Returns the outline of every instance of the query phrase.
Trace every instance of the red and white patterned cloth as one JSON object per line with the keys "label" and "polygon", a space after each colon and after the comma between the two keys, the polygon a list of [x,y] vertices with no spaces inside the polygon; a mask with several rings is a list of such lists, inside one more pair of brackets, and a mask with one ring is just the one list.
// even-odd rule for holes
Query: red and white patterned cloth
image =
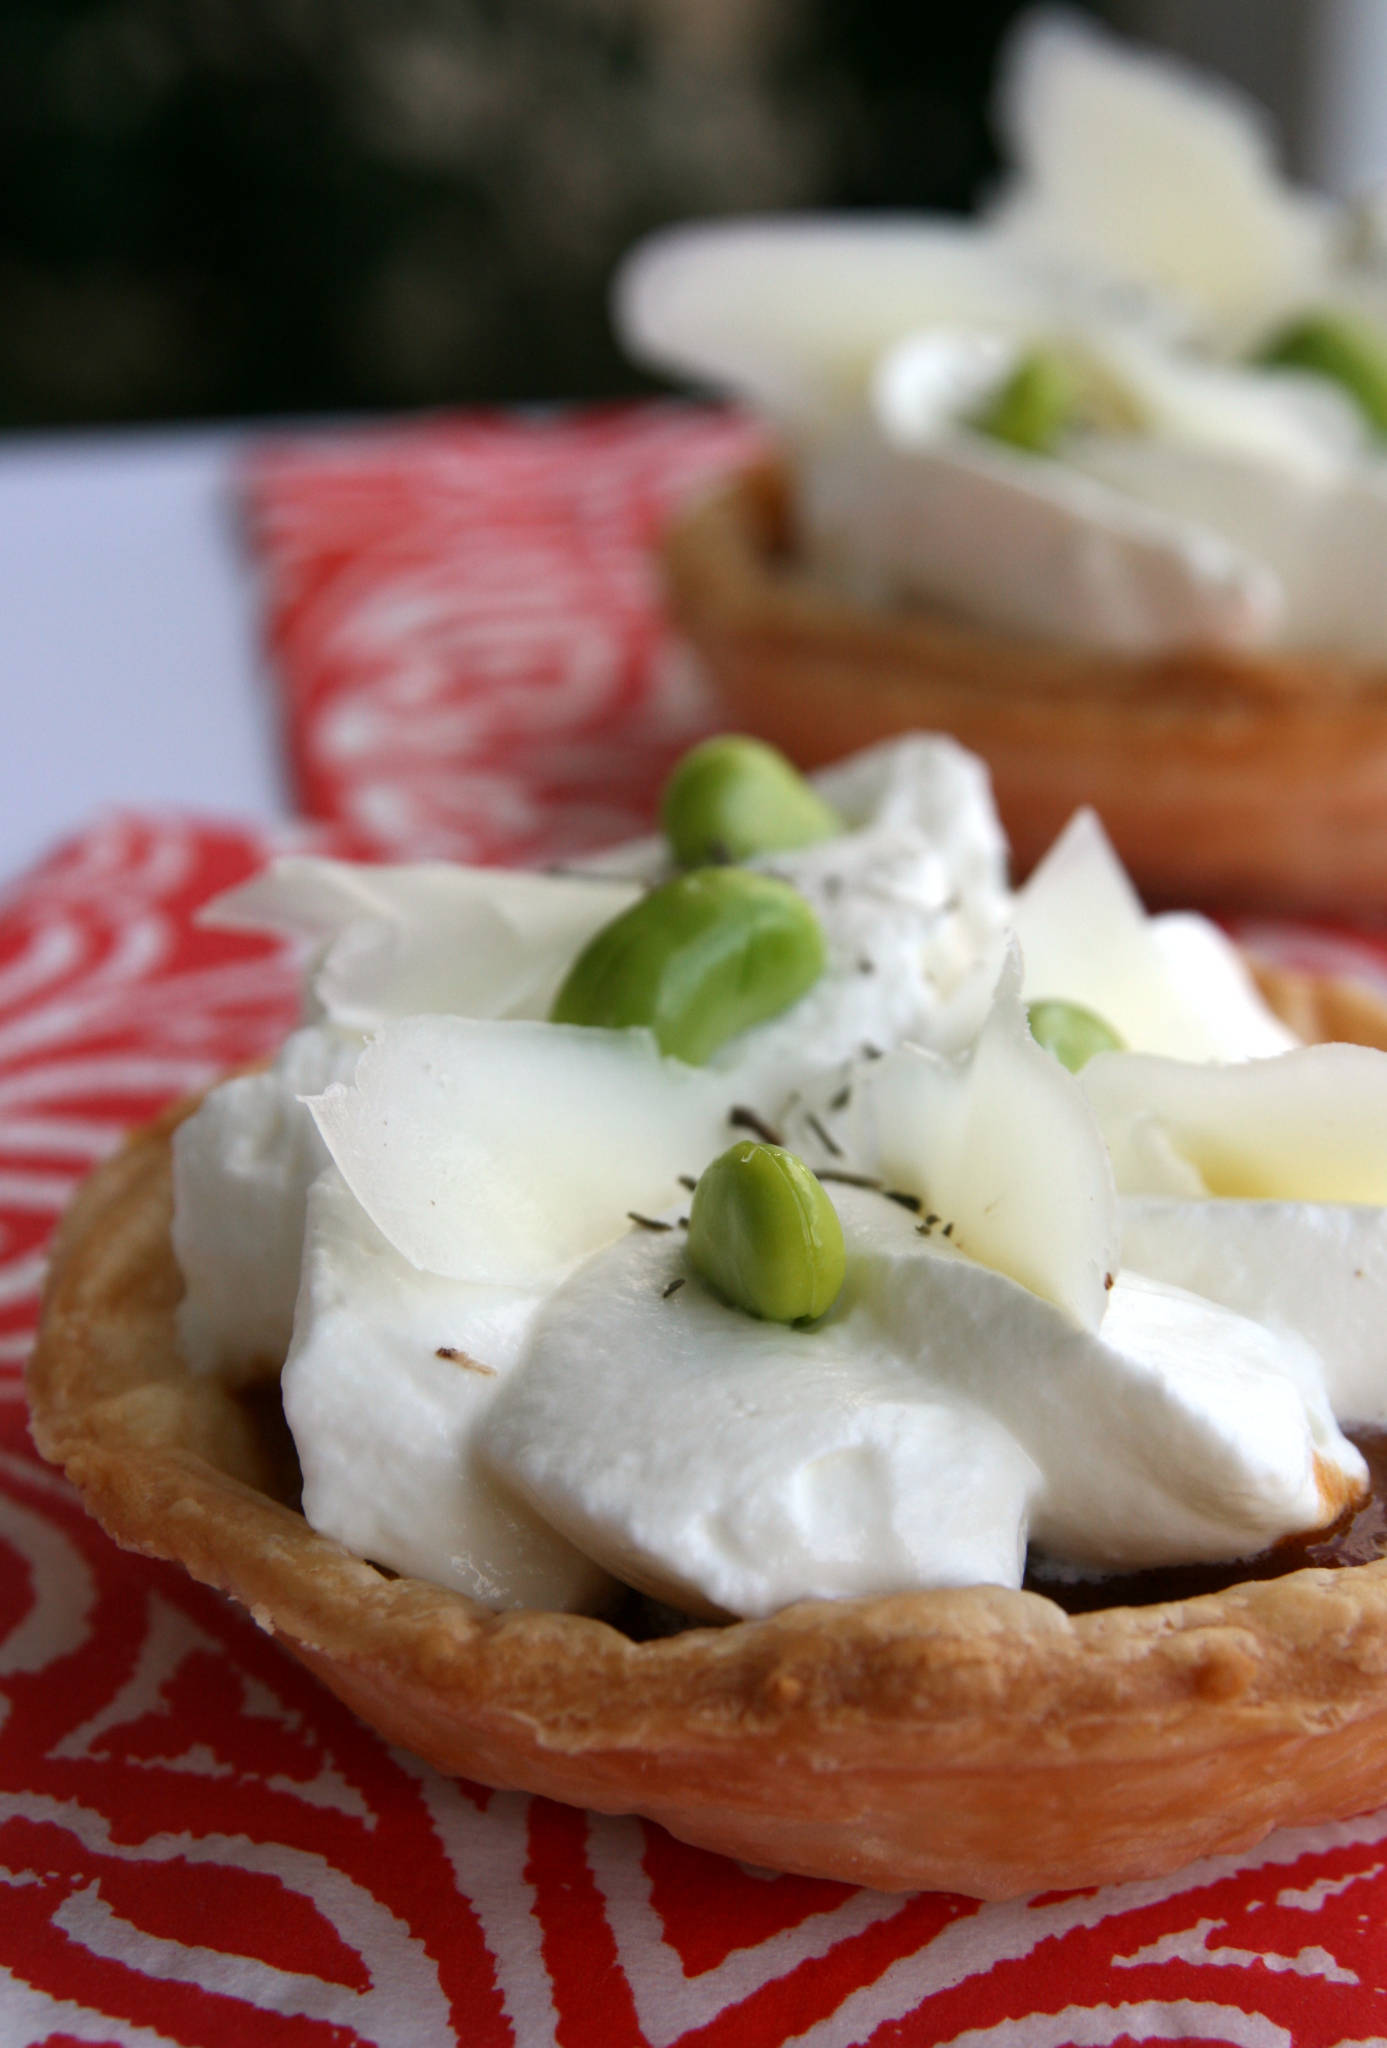
{"label": "red and white patterned cloth", "polygon": [[[89,2044],[416,2048],[677,2048],[873,2047],[1045,2048],[1153,2040],[1332,2048],[1387,2041],[1387,1813],[1274,1838],[1249,1858],[1205,1863],[1160,1882],[990,1906],[933,1894],[904,1899],[748,1870],[675,1843],[658,1828],[447,1781],[376,1739],[241,1614],[179,1573],[117,1552],[28,1445],[20,1382],[47,1233],[78,1176],[140,1118],[271,1044],[293,1014],[293,975],[277,947],[192,926],[195,905],[253,869],[269,849],[266,835],[203,820],[126,816],[100,821],[0,900],[0,2048]],[[670,665],[642,547],[672,494],[746,445],[744,430],[717,416],[654,408],[575,421],[442,423],[401,433],[301,444],[266,456],[250,479],[295,761],[308,805],[338,823],[315,844],[512,858],[587,844],[642,823],[663,764],[707,714]],[[1387,980],[1387,947],[1351,933],[1259,924],[1263,950]]]}
{"label": "red and white patterned cloth", "polygon": [[251,492],[252,528],[264,559],[271,645],[282,686],[291,763],[304,812],[338,822],[361,852],[387,858],[440,857],[514,864],[609,843],[646,828],[659,784],[678,753],[711,728],[708,699],[660,618],[652,543],[672,505],[760,443],[738,418],[669,404],[528,421],[477,417],[327,444],[320,439],[286,445],[257,464]]}

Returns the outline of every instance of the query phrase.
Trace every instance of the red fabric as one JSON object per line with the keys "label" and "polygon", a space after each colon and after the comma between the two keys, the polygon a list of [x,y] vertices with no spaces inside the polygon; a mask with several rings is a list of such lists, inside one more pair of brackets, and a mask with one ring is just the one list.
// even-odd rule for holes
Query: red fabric
{"label": "red fabric", "polygon": [[283,687],[287,738],[300,804],[308,815],[336,821],[366,854],[519,862],[609,843],[644,827],[663,773],[691,741],[709,730],[708,700],[661,620],[651,544],[672,505],[758,444],[751,428],[734,417],[668,404],[531,420],[476,418],[346,439],[328,449],[320,439],[266,453],[251,478],[252,525],[264,558],[269,638]]}
{"label": "red fabric", "polygon": [[[176,1571],[116,1552],[27,1442],[20,1382],[45,1237],[81,1172],[159,1105],[271,1045],[293,1014],[294,980],[282,952],[263,941],[196,930],[193,909],[264,858],[264,836],[203,821],[126,816],[96,824],[0,903],[0,2044],[241,2044],[608,2048],[855,2048],[1188,2041],[1324,2048],[1387,2039],[1387,1813],[1273,1838],[1257,1851],[1142,1885],[986,1907],[948,1896],[897,1898],[753,1871],[679,1845],[657,1828],[447,1781],[377,1740],[241,1614]],[[359,845],[541,854],[637,823],[678,720],[649,719],[651,650],[663,647],[637,546],[677,482],[726,454],[741,431],[689,412],[654,411],[546,426],[480,422],[294,448],[266,459],[254,484],[294,743],[306,791]],[[505,563],[534,560],[537,527],[550,576],[586,614],[616,592],[588,688],[563,667],[511,664],[500,687],[478,661],[465,593],[486,540],[495,588],[524,593],[528,579]],[[1387,949],[1351,934],[1261,925],[1257,940],[1287,957],[1387,976]],[[573,524],[586,502],[580,476],[610,518],[602,548]],[[411,677],[433,725],[428,747],[409,735]],[[337,718],[344,704],[373,746],[344,753]],[[449,795],[449,778],[480,794],[476,811]],[[439,607],[407,601],[423,585],[446,594]],[[561,604],[544,645],[563,648]],[[505,533],[493,514],[516,492]]]}

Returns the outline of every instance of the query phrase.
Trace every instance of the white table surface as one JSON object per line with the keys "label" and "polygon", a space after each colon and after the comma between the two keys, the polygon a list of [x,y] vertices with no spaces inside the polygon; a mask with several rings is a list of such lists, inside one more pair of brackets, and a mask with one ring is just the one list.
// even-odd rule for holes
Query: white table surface
{"label": "white table surface", "polygon": [[197,429],[11,438],[0,442],[0,687],[6,743],[0,755],[0,881],[29,865],[54,842],[109,804],[173,807],[266,821],[286,814],[272,694],[259,650],[255,579],[237,524],[232,484],[235,455],[247,442],[247,429]]}

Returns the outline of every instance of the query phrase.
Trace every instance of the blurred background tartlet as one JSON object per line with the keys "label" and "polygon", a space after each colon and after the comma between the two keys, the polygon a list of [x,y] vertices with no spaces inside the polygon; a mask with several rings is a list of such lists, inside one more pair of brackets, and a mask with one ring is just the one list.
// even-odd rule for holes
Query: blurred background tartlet
{"label": "blurred background tartlet", "polygon": [[813,763],[863,739],[922,723],[951,730],[989,759],[1019,859],[1031,860],[1077,801],[1097,801],[1144,886],[1158,894],[1345,907],[1379,901],[1387,874],[1387,612],[1381,566],[1387,541],[1387,277],[1374,210],[1334,205],[1283,180],[1259,111],[1218,86],[1064,17],[1024,20],[1005,49],[999,107],[1014,169],[974,224],[926,216],[783,218],[675,228],[640,246],[617,278],[616,326],[637,359],[746,402],[768,425],[776,459],[686,515],[666,551],[674,608],[737,719]]}

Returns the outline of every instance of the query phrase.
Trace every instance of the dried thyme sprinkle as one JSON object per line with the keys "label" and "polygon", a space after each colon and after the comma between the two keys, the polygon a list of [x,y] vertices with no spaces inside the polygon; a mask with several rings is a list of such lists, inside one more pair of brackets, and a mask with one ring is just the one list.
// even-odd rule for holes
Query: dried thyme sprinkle
{"label": "dried thyme sprinkle", "polygon": [[826,1167],[815,1169],[816,1177],[822,1182],[829,1182],[858,1187],[874,1191],[880,1191],[882,1185],[879,1178],[846,1170]]}
{"label": "dried thyme sprinkle", "polygon": [[842,1157],[842,1148],[831,1135],[817,1115],[810,1113],[806,1116],[806,1122],[824,1148],[832,1157]]}
{"label": "dried thyme sprinkle", "polygon": [[875,1060],[883,1056],[882,1049],[870,1041],[864,1041],[861,1047],[861,1054],[864,1059]]}
{"label": "dried thyme sprinkle", "polygon": [[625,875],[606,870],[591,869],[572,863],[554,862],[544,866],[541,871],[546,876],[560,878],[571,878],[629,886],[633,884],[650,886],[644,877]]}
{"label": "dried thyme sprinkle", "polygon": [[496,1368],[473,1358],[463,1350],[453,1346],[445,1345],[436,1348],[435,1355],[440,1359],[457,1364],[484,1376],[496,1376]]}
{"label": "dried thyme sprinkle", "polygon": [[685,1174],[680,1174],[677,1178],[680,1185],[692,1193],[696,1188],[697,1182],[695,1177]]}
{"label": "dried thyme sprinkle", "polygon": [[779,1147],[783,1147],[783,1137],[752,1109],[744,1105],[734,1105],[728,1113],[728,1122],[734,1128],[746,1128],[764,1142]]}
{"label": "dried thyme sprinkle", "polygon": [[668,1299],[685,1285],[684,1276],[677,1276],[668,1283],[662,1291],[662,1299]]}
{"label": "dried thyme sprinkle", "polygon": [[947,1238],[952,1237],[954,1226],[953,1221],[949,1221],[943,1225],[942,1235]]}
{"label": "dried thyme sprinkle", "polygon": [[920,1198],[907,1191],[895,1189],[882,1189],[885,1198],[918,1215],[922,1206]]}
{"label": "dried thyme sprinkle", "polygon": [[924,1219],[926,1226],[933,1227],[938,1225],[941,1220],[940,1216],[934,1212],[928,1212]]}
{"label": "dried thyme sprinkle", "polygon": [[1115,1284],[1115,1275],[1111,1272],[1106,1272],[1104,1278],[1104,1286],[1106,1291],[1111,1291]]}
{"label": "dried thyme sprinkle", "polygon": [[659,1232],[669,1232],[674,1226],[667,1222],[653,1218],[636,1211],[625,1212],[631,1222],[644,1229]]}
{"label": "dried thyme sprinkle", "polygon": [[839,1111],[847,1107],[851,1098],[851,1083],[845,1083],[830,1100],[828,1107],[835,1111]]}
{"label": "dried thyme sprinkle", "polygon": [[867,956],[863,955],[858,958],[856,962],[857,971],[863,975],[870,975],[876,971],[874,962]]}

